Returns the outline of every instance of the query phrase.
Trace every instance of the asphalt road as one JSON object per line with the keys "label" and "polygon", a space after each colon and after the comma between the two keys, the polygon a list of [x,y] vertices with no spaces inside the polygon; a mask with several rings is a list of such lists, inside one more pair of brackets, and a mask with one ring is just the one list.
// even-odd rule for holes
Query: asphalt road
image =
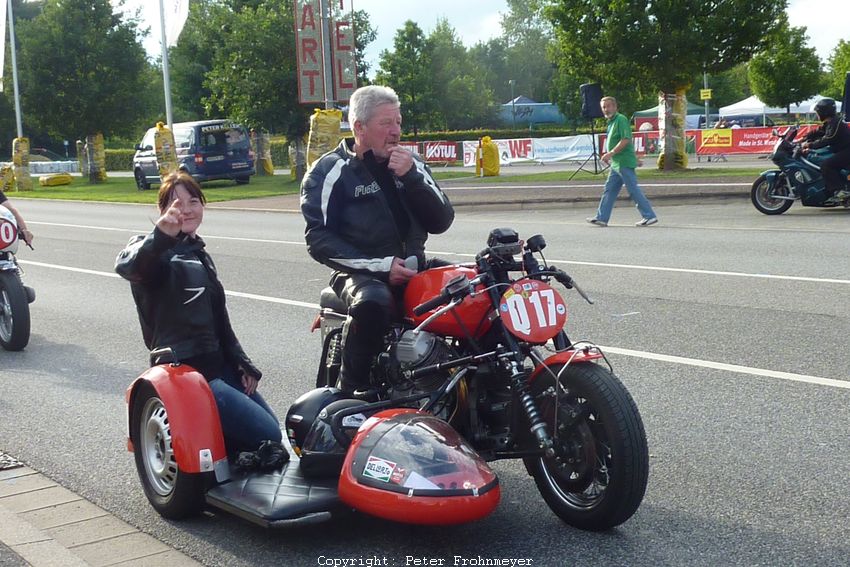
{"label": "asphalt road", "polygon": [[[593,228],[584,222],[593,207],[513,212],[461,212],[448,234],[432,238],[429,249],[448,259],[469,260],[483,245],[490,227],[513,226],[524,236],[542,232],[547,238],[546,258],[567,270],[597,302],[592,307],[570,292],[569,335],[608,346],[615,369],[636,399],[646,425],[651,455],[650,481],[643,505],[629,522],[609,533],[591,534],[565,527],[546,507],[520,463],[496,462],[504,497],[495,514],[477,523],[448,529],[404,526],[360,516],[303,530],[265,531],[221,512],[178,523],[162,520],[146,502],[125,444],[124,388],[147,364],[128,284],[112,275],[113,258],[132,234],[150,230],[156,215],[150,207],[29,200],[21,207],[36,235],[36,251],[21,251],[26,282],[37,289],[31,344],[21,353],[0,352],[0,448],[130,523],[209,565],[333,565],[332,560],[353,559],[366,566],[374,557],[388,565],[414,565],[409,558],[431,558],[453,566],[455,559],[530,559],[533,565],[676,565],[839,565],[850,555],[850,456],[849,383],[850,289],[847,254],[850,237],[850,212],[794,207],[780,218],[761,215],[743,198],[713,203],[658,206],[659,226],[638,229],[635,209],[619,204],[608,229]],[[253,295],[228,297],[232,320],[246,350],[266,373],[260,389],[282,417],[292,399],[312,386],[320,344],[309,331],[315,301],[329,274],[305,254],[301,216],[282,213],[209,210],[202,230],[228,291]]]}

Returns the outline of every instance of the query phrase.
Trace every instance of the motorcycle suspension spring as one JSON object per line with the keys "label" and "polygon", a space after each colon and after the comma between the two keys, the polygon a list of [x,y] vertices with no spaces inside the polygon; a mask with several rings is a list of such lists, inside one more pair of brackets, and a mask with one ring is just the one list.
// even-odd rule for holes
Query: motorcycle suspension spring
{"label": "motorcycle suspension spring", "polygon": [[523,384],[519,390],[519,402],[529,421],[529,428],[537,439],[540,448],[544,450],[547,456],[554,456],[553,442],[546,428],[546,424],[541,415],[535,401],[528,391],[527,385]]}
{"label": "motorcycle suspension spring", "polygon": [[341,348],[342,336],[341,329],[338,329],[330,332],[333,334],[329,337],[329,346],[326,361],[326,365],[329,367],[341,365],[341,358],[342,346]]}

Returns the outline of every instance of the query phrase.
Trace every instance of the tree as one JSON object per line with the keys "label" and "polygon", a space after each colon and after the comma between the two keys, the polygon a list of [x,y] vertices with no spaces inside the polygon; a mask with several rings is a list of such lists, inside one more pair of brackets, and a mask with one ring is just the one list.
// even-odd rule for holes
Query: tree
{"label": "tree", "polygon": [[145,81],[149,76],[150,67],[141,44],[137,40],[137,22],[133,19],[125,21],[113,13],[109,0],[46,0],[42,13],[29,21],[20,22],[17,38],[20,44],[18,61],[22,107],[39,110],[27,115],[27,120],[56,138],[73,140],[80,136],[101,132],[105,135],[134,135],[140,130],[144,120],[145,106],[139,103],[149,91]]}
{"label": "tree", "polygon": [[351,15],[351,21],[354,29],[355,39],[355,60],[357,72],[357,82],[358,86],[369,85],[368,73],[371,67],[365,57],[365,49],[370,43],[374,42],[377,36],[377,31],[372,27],[368,13],[363,10],[354,10]]}
{"label": "tree", "polygon": [[[708,84],[712,92],[711,107],[718,107],[728,105],[748,97],[752,94],[748,78],[747,63],[742,63],[730,69],[716,74],[708,74]],[[688,100],[699,100],[699,92],[703,87],[703,76],[701,72],[692,80],[692,86],[687,93]]]}
{"label": "tree", "polygon": [[[840,100],[843,98],[845,83],[847,73],[850,72],[850,41],[840,40],[837,46],[833,49],[828,61],[828,69],[825,81],[825,86],[824,95]],[[850,109],[845,109],[845,114],[850,113]]]}
{"label": "tree", "polygon": [[799,103],[819,93],[823,80],[820,60],[814,48],[807,46],[806,27],[791,27],[784,25],[776,36],[776,41],[767,49],[756,54],[749,63],[748,75],[753,91],[765,105],[789,108],[792,103]]}
{"label": "tree", "polygon": [[535,0],[507,0],[508,10],[501,18],[502,33],[501,38],[506,46],[506,63],[511,76],[502,78],[505,84],[510,80],[514,80],[519,90],[515,91],[515,95],[523,94],[534,100],[541,102],[549,100],[552,88],[552,78],[556,67],[546,58],[553,41],[553,31],[551,23],[544,18],[543,13],[542,2]]}
{"label": "tree", "polygon": [[785,0],[662,0],[613,1],[607,0],[552,0],[544,9],[544,14],[555,26],[558,71],[570,77],[580,77],[602,84],[606,92],[619,97],[630,92],[645,96],[660,91],[666,94],[677,93],[677,97],[660,97],[665,106],[676,100],[676,113],[668,114],[667,127],[662,161],[667,169],[684,162],[684,132],[685,92],[695,77],[703,71],[718,73],[748,60],[768,43],[766,32],[784,19]]}
{"label": "tree", "polygon": [[266,128],[273,131],[285,131],[288,135],[296,136],[306,131],[307,109],[298,104],[296,57],[295,50],[293,4],[288,0],[269,0],[254,8],[246,5],[241,11],[230,14],[226,32],[222,36],[212,61],[212,68],[206,75],[205,85],[210,91],[209,97],[203,99],[208,116],[217,112],[253,128]]}
{"label": "tree", "polygon": [[428,118],[433,111],[431,65],[423,32],[415,22],[409,20],[396,32],[393,51],[383,50],[380,55],[379,69],[376,75],[376,83],[392,87],[398,95],[401,103],[403,125],[412,129],[415,138],[418,134],[419,128],[428,123]]}

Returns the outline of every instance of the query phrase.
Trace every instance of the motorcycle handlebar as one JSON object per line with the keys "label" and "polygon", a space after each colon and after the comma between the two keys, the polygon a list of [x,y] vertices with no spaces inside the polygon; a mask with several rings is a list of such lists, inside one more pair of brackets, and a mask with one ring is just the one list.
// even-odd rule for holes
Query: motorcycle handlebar
{"label": "motorcycle handlebar", "polygon": [[440,294],[413,308],[413,315],[420,316],[429,311],[446,304],[450,301],[450,296],[444,291]]}

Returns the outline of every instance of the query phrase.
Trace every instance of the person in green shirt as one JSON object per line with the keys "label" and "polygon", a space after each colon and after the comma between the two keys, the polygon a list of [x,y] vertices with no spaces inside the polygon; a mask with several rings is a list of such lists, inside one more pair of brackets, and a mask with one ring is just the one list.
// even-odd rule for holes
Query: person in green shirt
{"label": "person in green shirt", "polygon": [[638,162],[632,142],[632,134],[628,119],[618,111],[617,101],[614,97],[606,96],[601,99],[600,104],[604,115],[607,120],[606,141],[606,151],[600,158],[610,165],[609,175],[595,216],[586,219],[588,223],[602,227],[607,226],[617,198],[624,183],[631,198],[635,203],[642,218],[635,226],[651,226],[659,221],[650,203],[638,185],[636,173]]}

